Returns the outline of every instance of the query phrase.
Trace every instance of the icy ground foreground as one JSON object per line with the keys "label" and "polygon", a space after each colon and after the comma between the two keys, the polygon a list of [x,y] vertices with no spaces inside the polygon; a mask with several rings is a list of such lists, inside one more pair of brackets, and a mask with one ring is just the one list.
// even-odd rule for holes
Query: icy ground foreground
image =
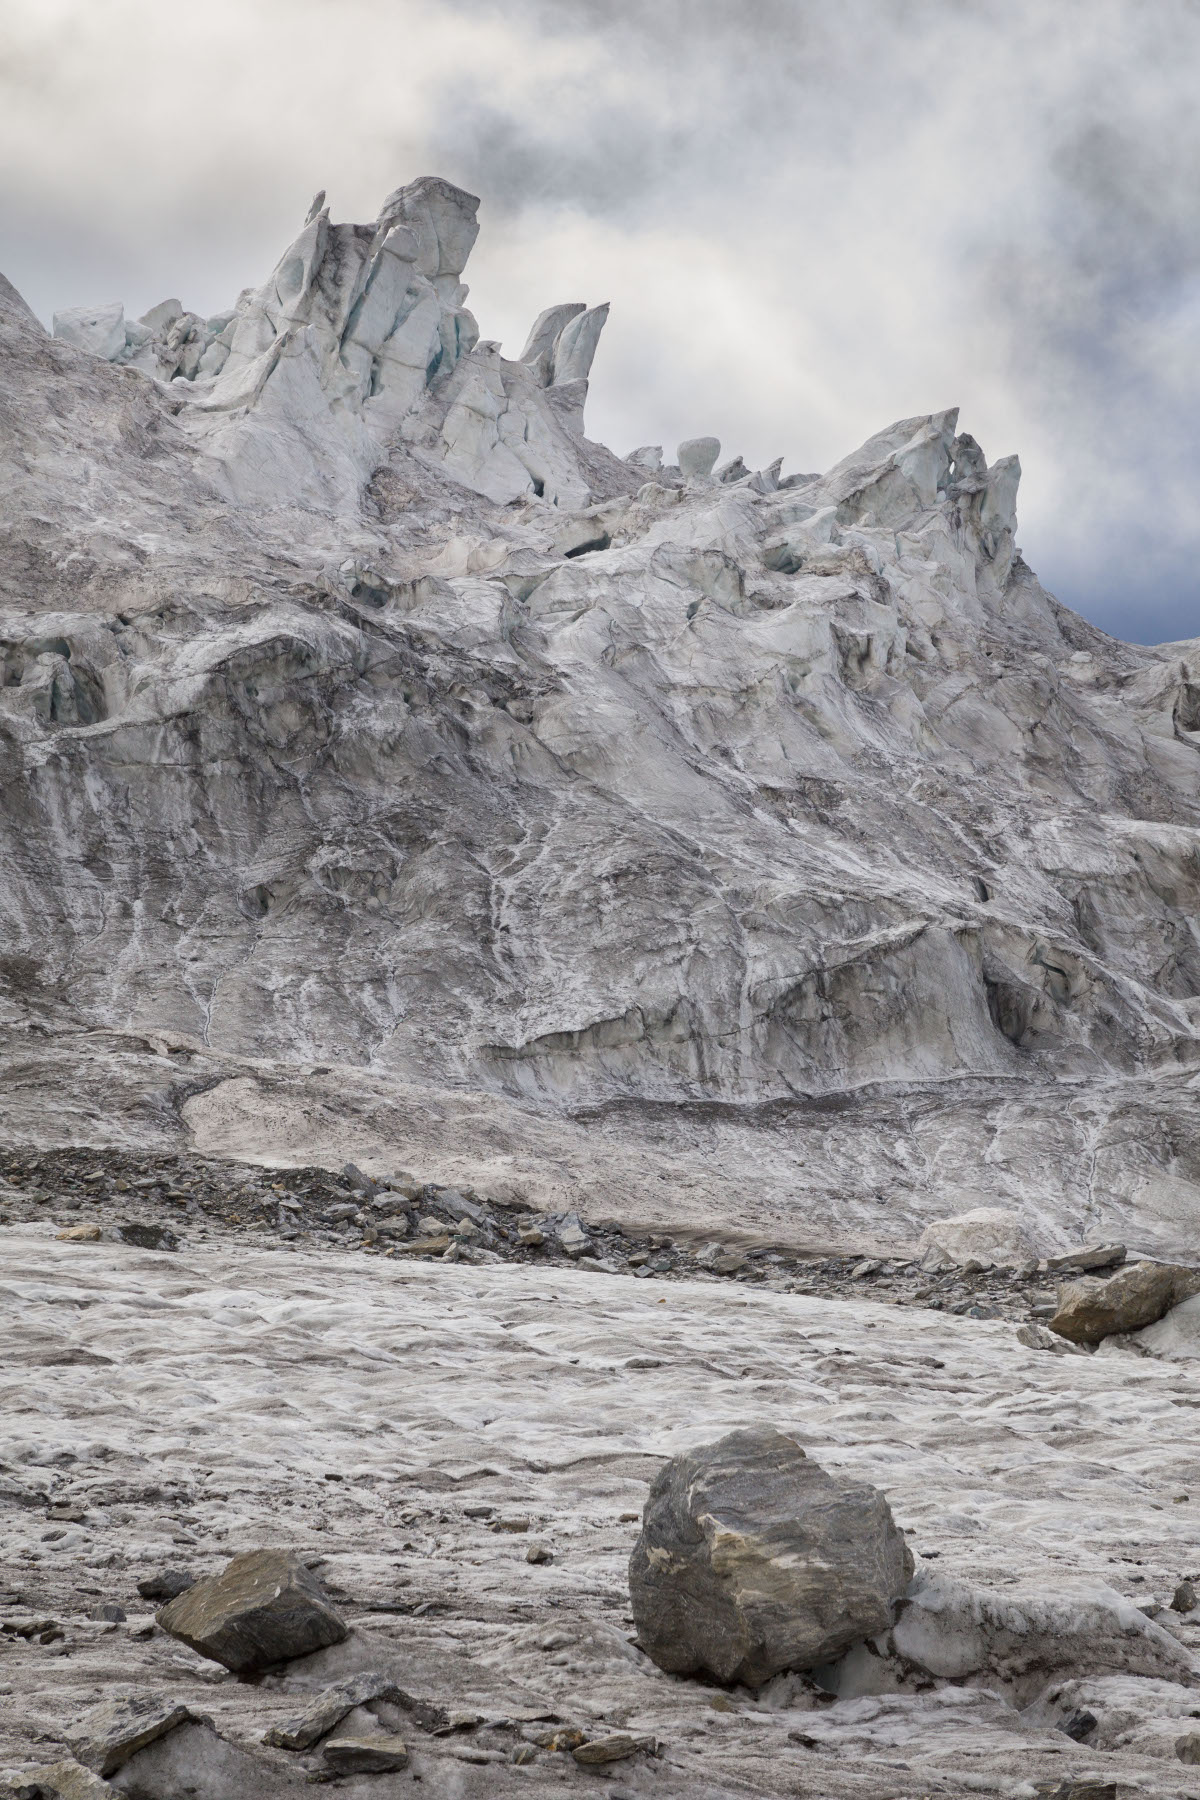
{"label": "icy ground foreground", "polygon": [[[442,1738],[410,1730],[411,1771],[350,1782],[347,1798],[409,1793],[468,1800],[552,1791],[649,1796],[990,1794],[1032,1797],[1036,1783],[1097,1776],[1127,1794],[1200,1795],[1200,1770],[1176,1760],[1174,1742],[1198,1727],[1200,1688],[1191,1683],[1200,1624],[1162,1610],[1180,1578],[1197,1572],[1195,1497],[1200,1451],[1194,1380],[1175,1365],[1121,1355],[1050,1356],[1022,1347],[1011,1324],[695,1284],[669,1285],[573,1270],[417,1265],[216,1242],[171,1255],[54,1240],[48,1226],[5,1229],[0,1297],[6,1579],[5,1633],[30,1616],[57,1620],[65,1635],[49,1645],[3,1636],[0,1762],[53,1761],[74,1718],[102,1696],[149,1690],[187,1700],[254,1758],[263,1794],[296,1790],[320,1758],[262,1748],[261,1734],[348,1667],[387,1667],[411,1694],[478,1721]],[[853,1696],[881,1676],[851,1671],[836,1700],[800,1678],[780,1678],[756,1697],[661,1675],[632,1645],[625,1571],[648,1481],[667,1454],[753,1419],[785,1426],[826,1466],[879,1484],[926,1571],[989,1593],[1025,1620],[1025,1671],[924,1683],[925,1691]],[[153,1631],[135,1581],[170,1566],[208,1574],[235,1551],[284,1540],[313,1560],[355,1627],[350,1641],[252,1686]],[[510,1751],[553,1721],[652,1733],[661,1750],[596,1774],[547,1749],[519,1768]],[[1089,1596],[1106,1587],[1129,1602],[1114,1648],[1088,1617]],[[189,1777],[200,1796],[227,1794],[229,1775],[198,1768]],[[80,1523],[47,1526],[46,1501],[82,1508]],[[1082,1710],[1097,1722],[1086,1744],[1060,1728]],[[104,1600],[126,1608],[125,1624],[87,1620]],[[528,1563],[531,1539],[554,1560]]]}

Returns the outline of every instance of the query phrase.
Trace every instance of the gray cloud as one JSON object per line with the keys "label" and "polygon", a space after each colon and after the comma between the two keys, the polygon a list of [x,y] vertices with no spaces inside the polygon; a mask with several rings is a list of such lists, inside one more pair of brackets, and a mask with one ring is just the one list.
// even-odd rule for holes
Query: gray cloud
{"label": "gray cloud", "polygon": [[198,24],[145,0],[12,0],[0,26],[0,263],[39,309],[121,295],[138,310],[169,292],[211,311],[268,268],[319,185],[343,217],[369,217],[387,188],[420,172],[441,172],[483,196],[483,233],[469,274],[484,333],[513,342],[543,305],[560,298],[614,301],[595,374],[590,426],[620,449],[716,429],[731,452],[818,468],[891,418],[956,402],[990,455],[1022,453],[1022,543],[1049,587],[1107,628],[1145,641],[1200,633],[1200,512],[1195,495],[1200,316],[1200,6],[1188,0],[844,0],[654,0],[211,0]]}

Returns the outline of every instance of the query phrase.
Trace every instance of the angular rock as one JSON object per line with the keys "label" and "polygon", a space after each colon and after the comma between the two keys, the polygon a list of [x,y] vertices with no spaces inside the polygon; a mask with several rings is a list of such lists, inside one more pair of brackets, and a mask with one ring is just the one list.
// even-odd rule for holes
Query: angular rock
{"label": "angular rock", "polygon": [[651,1752],[657,1747],[653,1735],[618,1732],[585,1741],[572,1751],[573,1759],[582,1766],[600,1766],[626,1759],[640,1752]]}
{"label": "angular rock", "polygon": [[[412,1220],[412,1203],[406,1196],[392,1193],[379,1196],[372,1202],[372,1212],[378,1220],[388,1220],[407,1226]],[[349,1217],[353,1214],[342,1214],[341,1217]],[[330,1217],[336,1209],[331,1209]]]}
{"label": "angular rock", "polygon": [[0,1800],[107,1800],[112,1800],[113,1788],[92,1770],[72,1759],[64,1759],[51,1764],[29,1766],[7,1776],[0,1774]]}
{"label": "angular rock", "polygon": [[305,1751],[330,1732],[356,1707],[379,1701],[412,1709],[411,1698],[386,1675],[376,1671],[364,1671],[332,1685],[321,1693],[304,1712],[281,1725],[272,1727],[264,1734],[263,1743],[294,1751]]}
{"label": "angular rock", "polygon": [[447,1232],[441,1232],[436,1235],[419,1237],[408,1241],[396,1242],[393,1247],[396,1255],[416,1256],[444,1254],[451,1247],[451,1235]]}
{"label": "angular rock", "polygon": [[706,477],[711,474],[720,451],[720,441],[714,437],[701,437],[681,442],[677,450],[678,467],[685,478]]}
{"label": "angular rock", "polygon": [[1193,1765],[1200,1764],[1200,1732],[1191,1732],[1176,1739],[1174,1747],[1176,1756],[1180,1762]]}
{"label": "angular rock", "polygon": [[199,1581],[158,1612],[157,1623],[198,1653],[238,1673],[257,1672],[344,1640],[349,1629],[326,1597],[319,1581],[295,1556],[283,1551],[266,1549],[239,1554],[216,1576]]}
{"label": "angular rock", "polygon": [[168,1251],[178,1251],[180,1241],[172,1230],[164,1225],[132,1221],[115,1226],[114,1234],[120,1241],[139,1248]]}
{"label": "angular rock", "polygon": [[174,1599],[195,1585],[197,1578],[194,1574],[181,1570],[165,1570],[138,1581],[136,1585],[139,1596],[148,1601],[166,1602]]}
{"label": "angular rock", "polygon": [[992,1265],[1031,1274],[1038,1266],[1038,1251],[1020,1215],[1006,1209],[981,1207],[930,1224],[920,1238],[918,1248],[924,1267],[931,1269],[957,1267],[964,1268],[973,1263],[982,1268]]}
{"label": "angular rock", "polygon": [[67,1734],[67,1742],[77,1761],[102,1776],[109,1777],[138,1751],[182,1725],[201,1718],[186,1705],[160,1694],[128,1696],[116,1701],[106,1701],[87,1712]]}
{"label": "angular rock", "polygon": [[1047,1269],[1052,1273],[1086,1273],[1117,1267],[1125,1261],[1127,1252],[1123,1244],[1112,1243],[1085,1246],[1047,1258]]}
{"label": "angular rock", "polygon": [[567,1256],[576,1259],[582,1255],[589,1249],[591,1242],[589,1235],[577,1215],[569,1214],[556,1228],[555,1234],[559,1246]]}
{"label": "angular rock", "polygon": [[378,1236],[391,1242],[401,1243],[405,1240],[410,1227],[409,1220],[406,1214],[381,1219],[375,1227]]}
{"label": "angular rock", "polygon": [[1116,1333],[1137,1331],[1158,1321],[1171,1309],[1200,1291],[1200,1271],[1181,1265],[1145,1261],[1129,1264],[1107,1279],[1085,1277],[1063,1286],[1058,1293],[1058,1310],[1048,1322],[1050,1330],[1079,1344],[1095,1344]]}
{"label": "angular rock", "polygon": [[331,1739],[325,1744],[323,1751],[324,1760],[331,1769],[341,1774],[378,1773],[402,1769],[408,1764],[408,1751],[404,1740],[394,1734],[381,1733],[377,1735]]}
{"label": "angular rock", "polygon": [[878,1489],[828,1474],[791,1438],[768,1427],[737,1431],[673,1459],[660,1471],[652,1486],[630,1565],[630,1589],[640,1645],[661,1668],[673,1673],[709,1673],[721,1682],[759,1686],[779,1671],[812,1669],[887,1628],[914,1570],[913,1558]]}

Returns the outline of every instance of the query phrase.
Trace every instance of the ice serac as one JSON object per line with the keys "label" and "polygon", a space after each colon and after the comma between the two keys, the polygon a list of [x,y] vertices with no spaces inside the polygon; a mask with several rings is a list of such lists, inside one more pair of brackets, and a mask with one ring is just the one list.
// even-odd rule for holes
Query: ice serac
{"label": "ice serac", "polygon": [[499,503],[536,493],[582,505],[594,497],[573,439],[582,437],[587,377],[608,308],[551,308],[554,325],[527,372],[528,355],[511,364],[480,339],[461,278],[478,233],[477,198],[441,179],[425,177],[389,194],[374,225],[334,224],[319,193],[300,232],[261,287],[243,292],[233,309],[205,320],[167,301],[135,323],[126,322],[121,304],[69,310],[54,316],[55,335],[108,361],[167,380],[187,405],[180,422],[216,462],[232,498],[250,504],[294,504],[351,509],[394,437],[410,440],[465,486]]}
{"label": "ice serac", "polygon": [[462,279],[478,227],[475,197],[438,179],[399,187],[370,224],[337,224],[321,196],[266,280],[208,318],[170,297],[142,316],[95,306],[56,338],[0,286],[0,473],[5,499],[0,585],[0,895],[4,916],[0,1108],[17,1138],[178,1140],[287,1160],[315,1158],[495,1190],[587,1220],[597,1209],[667,1226],[741,1224],[809,1239],[914,1245],[930,1222],[998,1210],[1046,1256],[1104,1242],[1182,1256],[1200,1213],[1200,644],[1130,647],[1104,636],[1046,594],[1016,548],[1017,459],[992,460],[948,408],[895,422],[821,475],[719,459],[716,438],[618,456],[581,435],[580,410],[605,309],[575,298],[540,314],[518,356],[478,333]]}

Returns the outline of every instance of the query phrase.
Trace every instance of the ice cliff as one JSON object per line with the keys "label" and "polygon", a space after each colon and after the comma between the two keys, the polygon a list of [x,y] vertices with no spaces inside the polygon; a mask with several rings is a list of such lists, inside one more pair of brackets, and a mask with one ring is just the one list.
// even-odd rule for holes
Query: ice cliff
{"label": "ice cliff", "polygon": [[622,459],[583,435],[588,375],[607,309],[574,303],[543,311],[518,358],[479,338],[461,278],[476,234],[476,200],[437,179],[393,193],[372,225],[334,225],[322,197],[267,281],[209,320],[168,301],[134,323],[115,305],[60,313],[53,336],[0,284],[0,780],[4,1127],[17,1139],[162,1140],[193,1130],[206,1144],[390,1161],[647,1219],[734,1217],[803,1235],[909,1239],[927,1219],[972,1203],[1012,1206],[1064,1243],[1089,1234],[1173,1247],[1192,1236],[1200,1198],[1200,940],[1200,643],[1140,648],[1112,641],[1046,594],[1016,548],[1017,459],[988,460],[950,410],[897,422],[821,476],[641,449]]}

